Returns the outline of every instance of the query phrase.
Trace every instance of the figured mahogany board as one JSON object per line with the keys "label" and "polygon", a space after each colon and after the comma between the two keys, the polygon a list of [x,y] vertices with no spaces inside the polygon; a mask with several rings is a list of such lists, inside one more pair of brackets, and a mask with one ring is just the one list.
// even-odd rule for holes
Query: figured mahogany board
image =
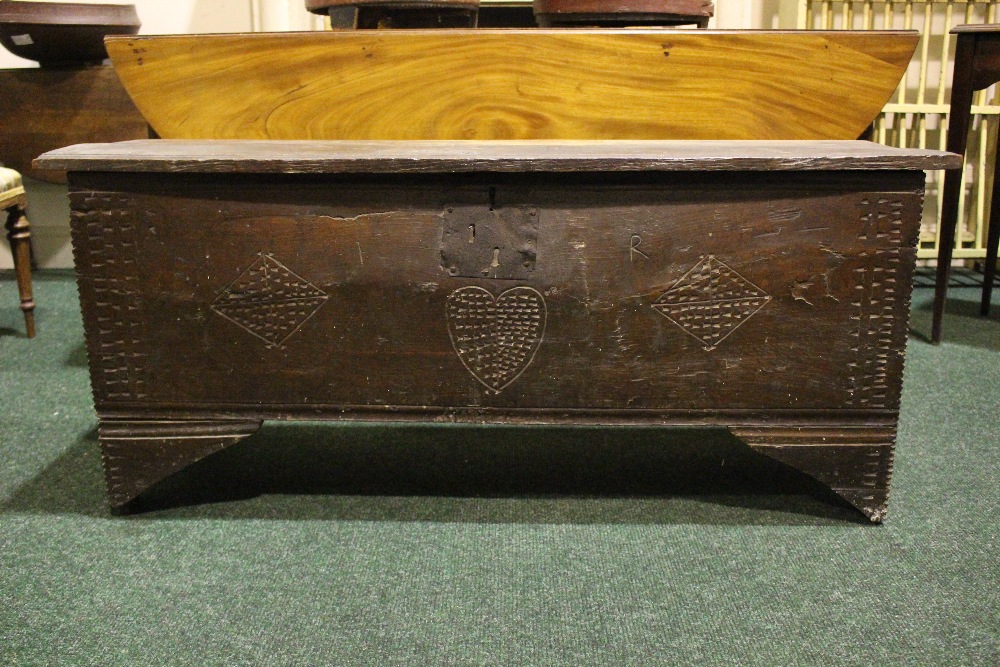
{"label": "figured mahogany board", "polygon": [[853,139],[861,135],[890,97],[911,58],[920,35],[915,31],[880,32],[625,30],[456,30],[355,31],[108,38],[106,46],[125,88],[160,137],[178,139],[329,139],[352,140],[596,139]]}

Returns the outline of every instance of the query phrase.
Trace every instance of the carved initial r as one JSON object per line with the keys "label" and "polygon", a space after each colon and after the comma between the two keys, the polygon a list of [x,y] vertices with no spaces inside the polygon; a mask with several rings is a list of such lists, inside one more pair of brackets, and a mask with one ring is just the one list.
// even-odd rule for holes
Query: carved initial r
{"label": "carved initial r", "polygon": [[640,235],[636,234],[632,234],[630,241],[630,261],[634,261],[635,255],[638,255],[649,260],[649,256],[638,248],[642,241]]}

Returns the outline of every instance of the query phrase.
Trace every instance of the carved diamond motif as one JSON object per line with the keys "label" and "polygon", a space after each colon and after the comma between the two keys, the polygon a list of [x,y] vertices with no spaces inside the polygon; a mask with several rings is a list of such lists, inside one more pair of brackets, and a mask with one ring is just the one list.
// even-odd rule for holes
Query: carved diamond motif
{"label": "carved diamond motif", "polygon": [[325,302],[328,295],[310,282],[299,276],[268,254],[263,254],[232,283],[220,293],[211,306],[214,311],[263,341],[270,347],[279,347],[308,320]]}
{"label": "carved diamond motif", "polygon": [[733,269],[710,254],[690,270],[652,304],[654,309],[701,343],[706,351],[711,351],[765,305],[772,298]]}

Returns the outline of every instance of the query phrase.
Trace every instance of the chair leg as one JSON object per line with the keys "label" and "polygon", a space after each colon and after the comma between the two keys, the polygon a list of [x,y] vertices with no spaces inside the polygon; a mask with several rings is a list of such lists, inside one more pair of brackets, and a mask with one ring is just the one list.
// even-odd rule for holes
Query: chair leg
{"label": "chair leg", "polygon": [[30,225],[25,213],[25,202],[19,202],[8,209],[8,215],[6,224],[7,234],[10,243],[16,275],[22,310],[24,314],[27,337],[31,338],[35,337],[35,331],[34,312],[35,304],[33,300],[31,280],[31,258]]}

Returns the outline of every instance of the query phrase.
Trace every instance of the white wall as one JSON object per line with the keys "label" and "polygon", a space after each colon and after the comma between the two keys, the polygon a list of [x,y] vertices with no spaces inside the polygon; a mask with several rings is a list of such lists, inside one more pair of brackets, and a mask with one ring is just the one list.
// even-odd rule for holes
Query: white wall
{"label": "white wall", "polygon": [[[194,34],[230,32],[307,30],[324,28],[322,19],[305,12],[303,0],[133,0],[142,23],[140,34]],[[69,237],[69,211],[65,187],[27,180],[26,186],[36,259],[42,268],[66,268],[73,265]],[[716,0],[716,15],[710,26],[724,29],[747,28],[795,28],[797,0]],[[36,63],[19,58],[0,48],[0,68],[35,67]],[[0,242],[0,268],[12,268],[8,245]],[[77,2],[100,3],[110,0],[76,0]]]}
{"label": "white wall", "polygon": [[798,0],[715,0],[715,17],[708,27],[722,29],[791,29],[796,27]]}

